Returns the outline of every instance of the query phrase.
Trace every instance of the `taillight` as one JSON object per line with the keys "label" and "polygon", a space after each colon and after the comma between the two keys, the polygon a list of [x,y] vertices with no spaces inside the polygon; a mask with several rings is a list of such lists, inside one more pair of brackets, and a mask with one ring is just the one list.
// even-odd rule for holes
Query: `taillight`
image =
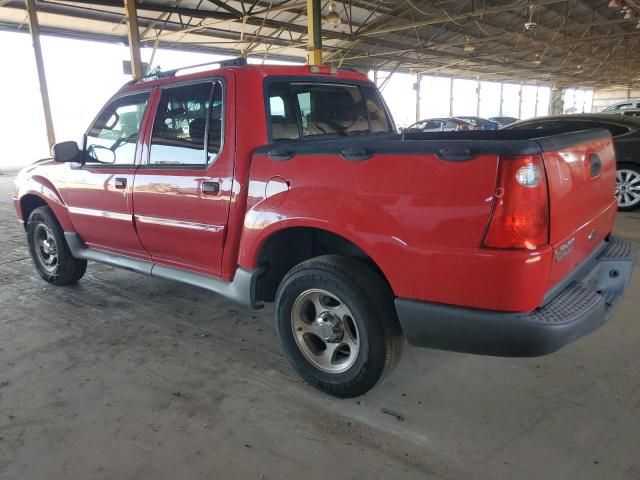
{"label": "taillight", "polygon": [[492,209],[491,217],[484,237],[483,246],[490,248],[521,249],[528,249],[532,250],[548,243],[549,229],[549,216],[548,193],[542,155],[531,155],[529,156],[506,157],[500,159],[498,175],[498,181]]}

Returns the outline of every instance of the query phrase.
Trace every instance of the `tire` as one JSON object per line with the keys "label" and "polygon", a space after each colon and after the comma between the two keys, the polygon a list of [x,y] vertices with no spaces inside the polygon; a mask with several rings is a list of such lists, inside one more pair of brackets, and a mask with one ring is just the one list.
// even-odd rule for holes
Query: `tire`
{"label": "tire", "polygon": [[49,207],[38,207],[30,214],[27,224],[27,234],[29,249],[33,263],[40,276],[46,281],[55,285],[62,286],[76,283],[86,273],[87,261],[74,258],[71,253],[65,239],[63,230]]}
{"label": "tire", "polygon": [[616,178],[616,197],[618,201],[618,211],[632,211],[640,208],[640,166],[626,163],[621,163],[617,165]]}
{"label": "tire", "polygon": [[275,304],[275,322],[283,349],[292,365],[305,381],[316,388],[333,396],[345,398],[359,396],[370,390],[390,372],[400,358],[404,341],[393,303],[393,294],[384,280],[366,264],[352,258],[329,255],[308,260],[298,265],[288,272],[278,288]]}

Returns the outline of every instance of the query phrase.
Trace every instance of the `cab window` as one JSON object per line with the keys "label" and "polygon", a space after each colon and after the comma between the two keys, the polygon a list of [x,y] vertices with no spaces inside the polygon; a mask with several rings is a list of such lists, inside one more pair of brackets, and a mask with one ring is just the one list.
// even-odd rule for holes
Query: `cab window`
{"label": "cab window", "polygon": [[301,83],[274,82],[269,86],[268,114],[271,136],[273,141],[287,140],[310,139],[324,137],[338,137],[390,133],[394,129],[378,95],[372,87],[355,85],[313,82]]}
{"label": "cab window", "polygon": [[107,152],[114,165],[134,165],[136,148],[141,123],[148,100],[149,93],[141,93],[118,98],[111,102],[100,114],[88,132],[86,137],[86,159],[88,163],[96,162],[102,157],[105,150],[110,150],[113,154]]}

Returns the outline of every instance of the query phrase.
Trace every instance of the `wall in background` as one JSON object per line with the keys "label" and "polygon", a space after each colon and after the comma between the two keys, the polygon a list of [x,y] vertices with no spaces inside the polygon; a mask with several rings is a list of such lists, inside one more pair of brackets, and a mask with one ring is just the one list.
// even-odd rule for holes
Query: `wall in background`
{"label": "wall in background", "polygon": [[419,108],[416,104],[418,94],[416,90],[418,76],[413,74],[399,73],[391,73],[387,71],[370,71],[369,76],[370,80],[375,78],[390,109],[398,127],[407,127],[420,119],[455,116],[478,116],[486,118],[500,116],[508,116],[523,119],[549,114],[551,90],[549,86],[539,86],[508,82],[504,83],[438,76],[420,75]]}
{"label": "wall in background", "polygon": [[608,106],[616,103],[631,99],[640,99],[640,88],[629,88],[625,89],[599,89],[594,91],[593,98],[593,112],[599,112]]}

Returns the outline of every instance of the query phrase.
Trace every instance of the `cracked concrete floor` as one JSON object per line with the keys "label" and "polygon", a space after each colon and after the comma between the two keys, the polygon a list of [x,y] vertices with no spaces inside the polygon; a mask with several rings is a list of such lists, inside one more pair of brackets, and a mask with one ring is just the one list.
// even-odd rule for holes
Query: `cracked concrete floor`
{"label": "cracked concrete floor", "polygon": [[[42,282],[30,264],[24,238],[11,204],[12,178],[0,175],[0,476],[3,480],[60,479],[325,479],[329,477],[344,479],[639,479],[640,471],[640,268],[636,272],[626,298],[607,327],[551,356],[534,359],[501,359],[408,348],[397,369],[384,383],[362,398],[342,401],[325,396],[302,383],[286,362],[276,339],[270,310],[254,313],[201,290],[92,263],[77,287],[56,288]],[[640,245],[640,213],[619,216],[618,232]],[[383,408],[402,414],[404,422],[381,412]]]}

